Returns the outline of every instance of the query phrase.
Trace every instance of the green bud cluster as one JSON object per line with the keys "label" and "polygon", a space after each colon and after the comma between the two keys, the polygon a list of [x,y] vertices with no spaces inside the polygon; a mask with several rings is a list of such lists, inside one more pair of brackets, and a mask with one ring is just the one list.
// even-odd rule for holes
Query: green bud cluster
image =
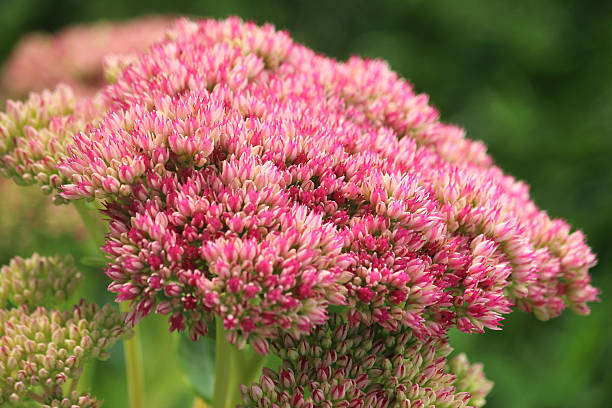
{"label": "green bud cluster", "polygon": [[56,399],[47,404],[42,405],[42,408],[76,408],[74,407],[83,408],[97,408],[101,406],[101,402],[95,398],[90,396],[89,394],[81,395],[76,391],[72,391],[68,396],[63,398],[60,400]]}
{"label": "green bud cluster", "polygon": [[[40,307],[30,311],[25,305],[11,310],[0,309],[0,406],[19,406],[25,401],[32,400],[44,405],[63,407],[65,397],[69,401],[78,401],[81,397],[72,393],[75,389],[84,363],[90,359],[106,359],[109,355],[108,351],[124,332],[124,318],[113,305],[108,304],[101,308],[83,300],[70,310],[63,312]],[[90,398],[84,398],[84,406],[93,406]]]}
{"label": "green bud cluster", "polygon": [[75,390],[85,362],[91,359],[105,360],[109,355],[108,351],[120,337],[126,334],[124,316],[112,305],[108,304],[101,308],[83,300],[69,310],[63,311],[54,309],[73,294],[83,275],[75,269],[71,256],[42,257],[36,254],[26,259],[19,257],[12,259],[9,265],[0,268],[0,348],[0,406],[13,407],[30,406],[33,402],[43,407],[95,408],[101,404],[88,394],[81,395]]}
{"label": "green bud cluster", "polygon": [[481,407],[485,405],[486,401],[485,397],[489,393],[493,386],[493,382],[486,379],[483,371],[483,367],[482,363],[470,364],[465,354],[461,353],[449,360],[449,366],[451,371],[456,377],[455,385],[458,390],[468,392],[471,394],[470,404],[476,407]]}
{"label": "green bud cluster", "polygon": [[26,259],[19,257],[13,258],[8,265],[0,268],[0,307],[4,308],[23,305],[30,310],[38,306],[54,307],[60,304],[71,296],[82,279],[82,274],[75,267],[71,256],[63,257],[58,255],[54,257],[43,257],[36,254]]}
{"label": "green bud cluster", "polygon": [[[455,367],[461,369],[462,374],[471,373],[458,382],[446,358],[452,350],[444,339],[418,340],[408,328],[391,332],[376,325],[368,326],[363,323],[349,324],[338,315],[334,315],[326,324],[315,329],[312,334],[298,340],[287,334],[271,344],[271,350],[284,361],[277,371],[265,367],[259,382],[249,386],[242,385],[243,408],[341,408],[391,407],[404,408],[426,407],[451,408],[479,406],[491,385],[482,376],[482,381],[464,380],[481,374],[480,368],[471,369],[466,360],[456,360]],[[469,391],[478,397],[473,401]]]}
{"label": "green bud cluster", "polygon": [[96,102],[87,100],[77,100],[71,88],[65,85],[60,85],[53,91],[46,90],[39,94],[33,92],[25,102],[8,100],[6,104],[6,113],[0,113],[0,174],[13,179],[18,184],[24,185],[39,184],[44,193],[50,194],[68,181],[57,169],[57,164],[66,154],[66,144],[72,140],[72,135],[84,129],[92,123],[96,110]]}

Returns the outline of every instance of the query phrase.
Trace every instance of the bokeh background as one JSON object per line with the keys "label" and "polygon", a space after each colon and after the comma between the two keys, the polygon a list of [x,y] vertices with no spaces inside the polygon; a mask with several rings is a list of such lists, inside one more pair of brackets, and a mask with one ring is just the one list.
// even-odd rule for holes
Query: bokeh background
{"label": "bokeh background", "polygon": [[[109,19],[122,20],[146,14],[167,14],[212,17],[235,15],[261,23],[270,22],[291,32],[294,39],[318,51],[340,59],[356,54],[385,59],[419,91],[428,93],[444,121],[463,125],[471,138],[484,140],[496,162],[505,170],[530,184],[532,196],[540,207],[584,230],[600,261],[592,271],[594,283],[602,290],[601,303],[593,304],[591,317],[579,317],[568,313],[545,324],[517,311],[506,319],[503,331],[469,336],[451,333],[453,347],[467,352],[471,360],[484,362],[487,376],[496,382],[487,406],[495,408],[611,407],[612,401],[612,295],[612,170],[612,1],[553,0],[503,2],[479,0],[395,1],[284,1],[218,0],[212,1],[158,0],[138,1],[112,0],[0,0],[0,66],[21,36],[32,31],[55,32],[71,24]],[[19,188],[4,180],[0,182],[0,264],[4,264],[14,255],[73,253],[77,259],[94,252],[71,207],[54,208],[39,198],[37,189]],[[144,321],[145,351],[150,407],[188,407],[191,402],[179,362],[172,358],[177,338],[166,333],[166,323],[157,317]],[[95,394],[105,398],[107,407],[125,406],[121,348],[116,348],[110,360],[91,368],[84,383],[92,386]],[[108,301],[96,288],[107,283],[103,274],[90,269],[84,294]]]}

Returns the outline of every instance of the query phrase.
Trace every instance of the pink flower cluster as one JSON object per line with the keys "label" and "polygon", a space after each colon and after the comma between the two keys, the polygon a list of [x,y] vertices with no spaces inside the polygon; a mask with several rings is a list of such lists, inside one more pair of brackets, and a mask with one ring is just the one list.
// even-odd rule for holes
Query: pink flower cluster
{"label": "pink flower cluster", "polygon": [[94,24],[73,26],[53,35],[38,33],[28,35],[17,44],[5,67],[0,87],[3,92],[11,96],[22,96],[32,92],[54,87],[61,82],[71,85],[78,95],[93,95],[103,84],[103,63],[105,59],[117,55],[124,55],[142,51],[155,41],[161,39],[171,20],[163,17],[147,17],[120,23],[101,22]]}
{"label": "pink flower cluster", "polygon": [[131,320],[135,322],[152,312],[168,314],[172,330],[188,330],[194,339],[206,333],[208,320],[220,315],[230,340],[242,346],[247,341],[261,353],[268,353],[268,341],[286,333],[299,338],[328,320],[331,305],[346,307],[349,323],[376,324],[389,331],[408,326],[419,339],[443,336],[452,325],[467,333],[499,328],[501,319],[514,305],[543,319],[558,315],[567,305],[579,313],[588,313],[587,303],[596,300],[597,290],[590,285],[588,270],[596,261],[581,232],[572,232],[566,222],[551,219],[529,199],[527,186],[506,175],[493,164],[482,143],[468,140],[460,128],[440,123],[436,110],[383,62],[353,58],[341,64],[292,41],[287,34],[232,18],[222,21],[179,21],[163,40],[128,63],[104,91],[108,108],[99,124],[76,135],[59,167],[60,175],[73,181],[63,186],[62,198],[105,200],[111,228],[104,248],[110,260],[107,272],[118,300],[132,302]]}

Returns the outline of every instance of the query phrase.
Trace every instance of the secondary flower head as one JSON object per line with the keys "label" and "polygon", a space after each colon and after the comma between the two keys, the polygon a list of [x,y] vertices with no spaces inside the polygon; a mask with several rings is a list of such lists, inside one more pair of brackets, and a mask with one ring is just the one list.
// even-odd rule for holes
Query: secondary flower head
{"label": "secondary flower head", "polygon": [[65,156],[66,145],[71,139],[74,133],[85,129],[95,123],[95,116],[99,109],[100,102],[87,99],[77,99],[69,86],[60,85],[53,91],[44,90],[41,94],[33,93],[25,102],[8,100],[6,106],[6,112],[0,112],[0,173],[6,177],[12,178],[16,183],[25,185],[38,184],[44,193],[49,194],[57,190],[60,185],[67,182],[59,173],[57,167],[59,160]]}
{"label": "secondary flower head", "polygon": [[72,266],[72,259],[58,256],[52,258],[35,255],[27,259],[17,257],[0,270],[0,339],[0,406],[19,407],[35,401],[44,407],[71,407],[94,408],[99,406],[99,402],[88,394],[75,391],[85,363],[92,359],[106,359],[109,355],[109,350],[121,336],[129,334],[130,330],[124,326],[125,316],[109,303],[101,308],[84,300],[67,310],[55,309],[57,305],[71,296],[82,275]]}
{"label": "secondary flower head", "polygon": [[595,300],[597,292],[590,284],[588,270],[596,261],[580,232],[572,232],[565,222],[551,219],[531,202],[526,186],[503,173],[486,154],[483,145],[465,138],[462,129],[440,123],[437,111],[405,81],[392,72],[384,62],[354,58],[345,63],[335,62],[291,41],[287,34],[232,18],[224,21],[179,21],[166,37],[137,58],[127,61],[104,92],[104,110],[99,122],[75,135],[59,167],[64,198],[105,200],[111,227],[105,248],[111,259],[107,271],[118,300],[132,302],[132,322],[154,311],[170,315],[171,329],[189,329],[193,339],[206,332],[207,323],[215,314],[222,318],[230,340],[240,345],[249,340],[261,353],[268,350],[267,340],[290,334],[298,339],[329,319],[329,305],[348,306],[348,319],[393,330],[410,327],[419,339],[443,336],[453,324],[466,333],[499,328],[502,317],[515,305],[543,319],[558,315],[566,306],[587,314],[587,302]]}
{"label": "secondary flower head", "polygon": [[56,306],[69,298],[74,292],[82,277],[82,273],[74,267],[72,257],[63,257],[59,256],[51,257],[41,257],[36,253],[32,257],[25,259],[18,257],[12,259],[9,265],[0,268],[0,306],[5,308],[9,306],[24,305],[33,310],[37,306]]}
{"label": "secondary flower head", "polygon": [[449,364],[450,372],[456,376],[456,380],[454,384],[458,390],[469,392],[471,396],[469,403],[477,407],[484,406],[486,401],[485,398],[493,386],[492,382],[487,380],[483,372],[483,365],[480,363],[470,364],[465,354],[461,353],[450,359]]}
{"label": "secondary flower head", "polygon": [[0,405],[8,407],[19,407],[28,401],[35,401],[44,406],[57,407],[66,407],[64,400],[71,403],[70,407],[98,407],[96,400],[88,395],[81,395],[74,392],[85,362],[91,359],[108,359],[108,351],[123,332],[123,317],[111,304],[99,309],[96,305],[82,301],[71,310],[63,312],[39,307],[31,310],[24,305],[10,310],[0,309]]}
{"label": "secondary flower head", "polygon": [[[391,332],[377,325],[368,327],[361,323],[354,325],[343,323],[341,318],[337,316],[313,330],[312,334],[299,340],[287,335],[273,343],[273,350],[284,360],[276,372],[266,367],[257,383],[241,387],[243,398],[243,408],[268,407],[288,408],[341,407],[361,408],[372,407],[382,408],[391,407],[481,407],[485,397],[492,385],[480,375],[477,381],[468,382],[463,378],[458,378],[449,371],[449,363],[446,358],[451,349],[444,340],[432,339],[422,342],[414,337],[411,330],[404,328]],[[474,370],[463,357],[457,364],[461,374]]]}

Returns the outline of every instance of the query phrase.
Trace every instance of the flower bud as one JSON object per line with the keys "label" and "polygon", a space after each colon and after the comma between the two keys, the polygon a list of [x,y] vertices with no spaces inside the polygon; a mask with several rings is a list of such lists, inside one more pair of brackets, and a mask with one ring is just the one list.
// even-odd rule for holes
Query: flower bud
{"label": "flower bud", "polygon": [[19,257],[13,258],[8,265],[0,268],[0,306],[5,306],[10,303],[16,305],[24,305],[31,309],[40,305],[54,306],[66,300],[75,290],[82,277],[82,273],[78,272],[74,267],[72,257],[63,257],[59,256],[51,257],[43,257],[35,254],[31,257],[26,259]]}

